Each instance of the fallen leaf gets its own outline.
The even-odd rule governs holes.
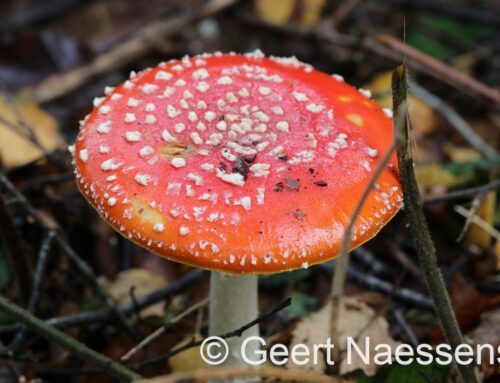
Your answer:
[[[64,141],[59,134],[57,122],[54,118],[35,103],[27,100],[14,100],[14,106],[7,98],[4,94],[0,93],[0,163],[7,168],[23,164],[34,160],[42,156],[43,151],[28,138],[28,126],[32,129],[33,134],[41,145],[48,151],[52,151],[65,145]],[[17,133],[13,132],[14,128]]]
[[[455,144],[448,143],[443,146],[444,151],[450,158],[452,162],[457,163],[473,161],[479,160],[483,157],[478,151],[469,147],[456,146]]]
[[[109,280],[104,277],[100,278],[102,284],[106,291],[120,304],[128,303],[132,302],[131,290],[133,287],[133,296],[137,299],[163,287],[166,285],[165,279],[161,276],[144,269],[129,269],[119,273],[114,280]],[[150,306],[141,312],[144,317],[149,316],[160,316],[164,314],[163,302],[156,303],[158,304]]]
[[[255,7],[261,19],[270,25],[281,26],[291,21],[292,18],[304,27],[310,27],[316,24],[319,20],[323,9],[326,3],[326,0],[303,0],[299,1],[295,0],[254,0]]]
[[[304,0],[303,3],[303,8],[301,16],[301,21],[302,25],[309,27],[315,25],[319,21],[324,5],[325,7],[326,0]]]
[[[419,186],[424,188],[428,187],[443,186],[447,189],[457,185],[460,180],[454,175],[450,172],[438,164],[428,164],[426,165],[420,165],[415,168],[415,173],[417,180]]]
[[[419,135],[427,135],[435,131],[438,125],[438,118],[434,110],[424,101],[410,94],[408,97],[409,113],[412,123],[412,129],[414,132],[418,141]],[[383,72],[373,78],[371,82],[364,85],[365,88],[370,90],[378,104],[386,108],[392,108],[391,81],[391,72]]]
[[[357,344],[361,350],[366,350],[366,339],[369,339],[369,348],[372,356],[376,346],[381,344],[388,345],[393,349],[399,344],[391,338],[389,334],[389,325],[385,318],[378,316],[370,321],[360,333],[357,337]],[[373,376],[376,374],[378,366],[374,363],[365,364],[363,360],[355,354],[350,364],[347,363],[346,359],[342,359],[340,366],[340,372],[342,375],[360,369],[368,376]]]
[[[292,15],[295,7],[295,0],[255,0],[255,6],[259,15],[263,21],[269,24],[278,26],[286,24]]]
[[[193,347],[171,357],[168,362],[172,372],[184,372],[193,371],[199,369],[206,368],[207,366],[203,360],[200,355],[200,346],[196,347]],[[193,337],[197,339],[201,339],[201,334],[196,334],[187,337],[171,348],[174,350],[187,344],[192,341]]]
[[[468,334],[468,338],[470,338],[474,344],[491,344],[496,351],[500,346],[500,308],[496,309],[491,311],[485,312],[481,315],[481,321],[478,327]],[[500,373],[500,365],[496,364],[490,364],[488,359],[489,353],[485,348],[482,352],[482,361],[481,368],[486,378]]]
[[[492,245],[492,238],[491,234],[479,226],[472,224],[468,226],[465,237],[465,241],[470,245],[475,245],[483,249],[490,249]],[[493,221],[495,216],[496,206],[496,192],[492,191],[487,194],[480,204],[475,213],[475,215],[479,217],[484,221],[493,226]]]
[[[450,284],[450,296],[451,300],[459,326],[462,330],[467,331],[476,326],[482,315],[488,311],[499,307],[500,303],[500,295],[484,295],[479,293],[474,285],[466,281],[464,277],[459,274],[457,274]],[[441,326],[438,324],[428,333],[428,338],[431,343],[438,343],[443,341],[444,337]]]
[[[394,346],[398,344],[390,336],[388,332],[388,324],[385,318],[377,316],[374,310],[364,303],[359,301],[356,297],[345,297],[342,301],[340,314],[338,339],[331,341],[341,351],[345,351],[347,343],[347,337],[358,339],[358,345],[362,346],[366,336],[372,339],[370,347],[372,355],[376,344],[383,343]],[[314,349],[314,345],[324,344],[330,335],[330,303],[327,303],[322,309],[303,318],[293,330],[291,343],[289,349],[298,344],[305,344],[309,349],[312,356]],[[365,364],[355,353],[349,366],[344,359],[340,364],[340,373],[344,374],[359,368],[363,370],[367,376],[374,376],[377,366],[373,363]],[[304,369],[311,372],[321,373],[325,370],[326,364],[322,356],[315,361],[303,366],[298,366],[290,362],[286,365],[288,369]]]

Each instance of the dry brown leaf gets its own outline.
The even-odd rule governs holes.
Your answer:
[[[128,303],[132,302],[131,289],[134,288],[133,292],[133,296],[137,299],[165,286],[166,282],[163,277],[148,270],[142,269],[129,269],[119,273],[114,280],[110,281],[103,277],[101,278],[101,282],[106,291],[120,304]],[[164,312],[162,301],[157,304],[150,306],[140,313],[144,316],[162,316]]]
[[[358,344],[360,346],[364,344],[362,340],[367,336],[371,338],[371,351],[373,355],[373,349],[377,344],[385,343],[393,346],[399,344],[390,337],[388,330],[388,324],[385,318],[377,316],[374,310],[364,303],[359,301],[356,297],[345,297],[341,306],[339,329],[339,338],[331,342],[341,351],[345,351],[347,343],[347,337],[359,339]],[[303,318],[293,330],[291,343],[289,349],[298,344],[305,344],[313,355],[314,345],[320,344],[324,344],[329,337],[330,325],[330,303],[327,303],[322,309]],[[366,364],[354,353],[351,366],[342,360],[340,366],[340,373],[344,374],[360,367],[367,376],[374,376],[377,366],[373,363]],[[322,373],[326,368],[324,358],[318,358],[317,363],[313,363],[303,366],[297,366],[290,362],[287,364],[287,368],[294,369],[300,368],[311,372]]]
[[[34,160],[38,158],[43,154],[42,150],[35,145],[27,137],[27,129],[22,127],[17,130],[21,132],[21,135],[15,133],[8,125],[20,125],[18,120],[21,115],[23,123],[31,128],[39,143],[47,150],[51,151],[65,145],[64,141],[59,134],[57,123],[55,119],[38,105],[36,103],[24,100],[15,100],[15,106],[14,108],[4,94],[0,93],[0,162],[7,168],[23,164]]]
[[[365,350],[366,346],[365,340],[368,339],[370,343],[369,348],[372,356],[374,352],[375,346],[382,344],[387,344],[394,350],[399,343],[393,340],[390,336],[388,331],[389,327],[388,323],[385,318],[378,316],[369,323],[361,332],[357,337],[357,344],[361,350]],[[361,358],[355,356],[349,365],[345,359],[342,360],[340,366],[340,374],[346,374],[361,368],[367,376],[375,376],[378,367],[375,363],[365,364]]]
[[[500,308],[481,314],[481,321],[478,327],[471,332],[468,336],[474,344],[491,344],[496,351],[500,345]],[[486,378],[499,373],[500,373],[500,367],[498,364],[490,365],[488,359],[489,354],[487,350],[483,350],[482,366],[481,367]]]

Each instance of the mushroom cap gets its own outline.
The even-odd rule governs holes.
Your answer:
[[[163,257],[189,265],[232,273],[270,273],[295,269],[330,260],[338,254],[346,227],[378,163],[393,141],[391,117],[369,98],[369,92],[350,87],[337,75],[330,76],[292,58],[265,57],[258,51],[247,55],[216,53],[170,61],[135,74],[114,89],[107,89],[105,97],[95,100],[95,109],[83,120],[73,151],[78,186],[85,197],[116,230],[136,243]],[[375,235],[398,211],[402,200],[396,160],[394,155],[377,181],[353,227],[352,248],[357,247]]]

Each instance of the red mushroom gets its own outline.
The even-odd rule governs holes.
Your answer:
[[[75,146],[74,154],[78,184],[84,196],[117,231],[149,250],[171,260],[212,270],[211,333],[215,334],[239,327],[257,316],[257,274],[272,273],[302,268],[334,258],[339,251],[344,231],[381,155],[386,152],[393,140],[392,121],[370,98],[366,91],[359,91],[346,84],[339,75],[329,76],[293,58],[264,57],[260,52],[245,55],[215,54],[174,60],[136,74],[95,102],[95,108],[82,124]],[[383,171],[353,228],[352,249],[372,238],[395,215],[401,204],[401,192],[397,172],[396,158],[392,158],[388,167]],[[224,276],[221,272],[240,276]]]

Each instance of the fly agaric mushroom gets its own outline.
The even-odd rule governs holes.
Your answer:
[[[74,156],[78,186],[85,197],[118,232],[154,253],[174,261],[212,270],[211,286],[210,333],[215,335],[238,328],[257,316],[257,274],[274,273],[306,267],[332,259],[338,254],[346,227],[383,153],[387,151],[393,139],[391,117],[371,100],[367,91],[359,91],[346,84],[340,76],[329,76],[294,58],[266,58],[258,51],[250,54],[209,54],[162,63],[157,67],[132,74],[127,81],[113,89],[107,89],[105,98],[95,100],[95,108],[83,122],[74,149]],[[397,160],[393,157],[378,179],[354,226],[351,247],[355,248],[370,239],[395,215],[401,204],[401,191],[397,173]],[[238,347],[242,340],[233,339],[231,347]],[[239,363],[233,352],[228,363]],[[257,334],[255,327],[244,334]]]

